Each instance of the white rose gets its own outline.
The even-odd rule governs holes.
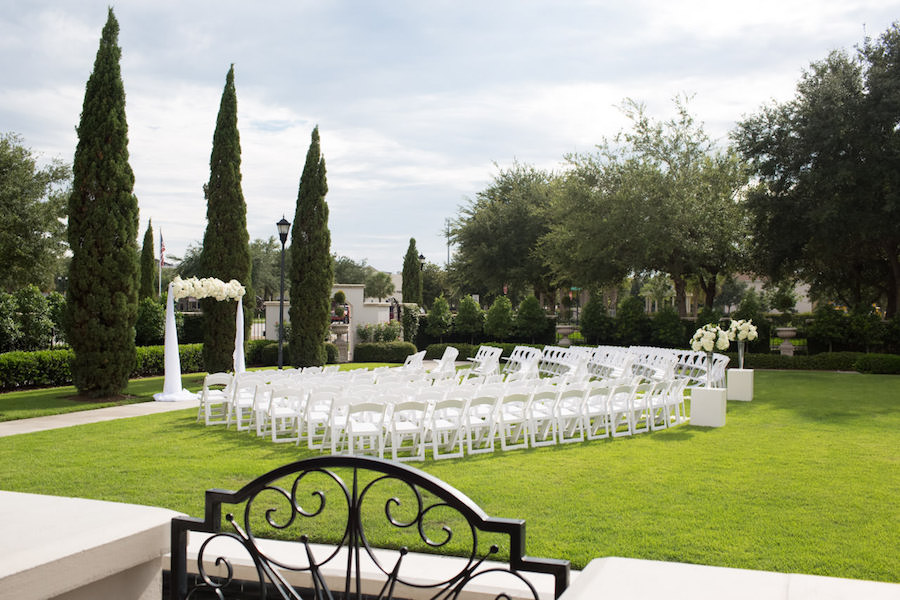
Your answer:
[[[700,351],[702,347],[702,345],[699,341],[695,340],[691,342],[691,347],[693,351]]]
[[[701,343],[702,349],[707,352],[712,352],[714,348],[714,342],[710,339],[704,337]]]

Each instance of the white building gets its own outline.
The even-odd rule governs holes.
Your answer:
[[[381,302],[375,301],[366,301],[364,297],[364,284],[334,284],[331,293],[332,297],[338,290],[344,292],[349,310],[349,317],[348,346],[349,360],[353,361],[353,349],[356,343],[356,328],[361,325],[385,323],[389,321],[393,306],[397,306],[396,300],[390,299]],[[272,340],[277,340],[279,316],[279,301],[268,301],[264,303],[265,309],[265,339]],[[284,318],[286,324],[290,322],[289,311],[290,303],[287,299],[284,303]]]

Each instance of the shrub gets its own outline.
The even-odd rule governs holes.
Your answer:
[[[454,328],[457,333],[464,336],[468,336],[470,344],[474,343],[474,337],[482,334],[485,316],[484,312],[471,295],[467,295],[460,300],[458,312],[454,320]]]
[[[651,342],[659,347],[676,348],[681,348],[685,347],[685,342],[689,337],[684,321],[680,317],[674,307],[668,306],[663,308],[651,318]]]
[[[487,313],[484,326],[484,333],[497,340],[501,341],[509,336],[513,329],[513,325],[512,308],[510,300],[505,296],[498,296],[494,301]]]
[[[592,297],[583,309],[581,317],[581,333],[587,343],[592,345],[603,344],[609,344],[613,342],[615,337],[615,322],[613,318],[607,314],[606,308],[601,298],[597,297]]]
[[[339,359],[337,346],[333,343],[329,342],[325,342],[326,360],[327,364],[337,364]]]
[[[366,325],[359,324],[356,329],[356,335],[357,343],[366,343],[374,341],[374,328],[372,324],[364,324]]]
[[[449,333],[452,325],[452,317],[447,299],[442,294],[433,302],[431,310],[428,313],[428,318],[426,331],[430,336],[437,337],[443,342],[443,337]]]
[[[546,316],[541,306],[539,300],[532,295],[525,298],[520,304],[515,317],[515,328],[517,335],[525,338],[529,338],[533,344],[536,337],[543,332],[546,326]]]
[[[165,311],[162,305],[153,298],[147,297],[139,301],[137,319],[135,325],[135,342],[136,346],[145,346],[158,345],[164,343],[165,329]]]
[[[177,313],[182,315],[183,319],[183,325],[181,331],[178,332],[179,342],[185,344],[202,343],[204,332],[204,317],[203,313]]]
[[[53,291],[48,294],[46,298],[49,311],[49,316],[53,325],[53,337],[56,342],[66,342],[66,301],[64,296],[60,292]]]
[[[401,331],[401,327],[399,323],[394,321],[387,323],[383,323],[366,326],[371,335],[370,339],[362,341],[383,342],[392,342],[399,339]]]
[[[15,350],[21,337],[21,332],[18,321],[15,298],[11,294],[0,291],[0,352],[9,352]]]
[[[71,364],[74,354],[70,349],[63,350],[46,350],[31,352],[17,351],[0,354],[0,389],[11,390],[20,388],[69,385],[72,381]]]
[[[414,306],[404,306],[402,310],[402,321],[403,339],[408,342],[412,343],[416,343],[416,339],[419,327],[419,311],[417,306],[413,305]]]
[[[23,388],[72,385],[71,363],[75,353],[70,349],[63,350],[46,350],[30,352],[19,351],[0,354],[0,387],[3,391]],[[134,368],[130,374],[129,378],[164,375],[164,345],[141,347],[137,349],[137,360]],[[200,344],[179,345],[179,353],[182,373],[202,372],[202,348]]]
[[[53,326],[53,322],[50,317],[50,309],[44,296],[34,284],[30,284],[18,290],[14,294],[19,326],[21,334],[17,345],[18,349],[29,351],[43,350],[49,348]]]
[[[369,343],[357,344],[354,349],[354,361],[359,362],[374,362],[403,363],[408,356],[417,352],[416,346],[409,342],[397,341],[393,342]]]
[[[871,353],[869,354],[864,354],[858,357],[854,364],[856,370],[863,373],[892,374],[900,374],[900,356],[888,354],[877,354]]]
[[[644,302],[641,298],[634,296],[629,296],[620,303],[615,320],[616,340],[618,344],[626,346],[634,345],[639,346],[649,343],[651,327],[650,319],[644,309]]]

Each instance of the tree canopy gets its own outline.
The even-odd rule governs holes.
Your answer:
[[[26,148],[21,137],[11,133],[0,134],[0,257],[0,288],[11,291],[32,283],[44,290],[51,289],[58,264],[67,249],[65,218],[67,214],[67,201],[70,194],[71,168],[58,159],[39,169],[37,158],[30,149]]]
[[[154,241],[153,236],[152,221],[148,221],[148,225],[144,235],[140,258],[140,270],[139,299],[150,298],[155,297],[158,285],[157,276],[157,259],[154,250]]]
[[[849,307],[870,306],[885,297],[887,315],[896,315],[900,282],[900,170],[896,166],[900,151],[900,133],[896,125],[900,119],[900,30],[895,24],[874,41],[868,40],[854,55],[835,50],[824,60],[812,63],[802,76],[793,100],[764,106],[759,113],[740,122],[733,135],[742,154],[751,165],[758,182],[748,197],[753,235],[752,255],[758,270],[775,279],[798,277],[810,283],[813,296],[838,300]]]
[[[423,301],[422,268],[420,261],[415,239],[411,238],[404,258],[402,272],[402,299],[404,303],[422,305]]]
[[[746,236],[746,222],[740,192],[748,178],[735,152],[718,149],[688,111],[686,99],[675,99],[676,116],[661,123],[650,118],[642,105],[628,99],[622,107],[632,126],[612,140],[604,140],[595,152],[570,155],[565,173],[551,204],[549,232],[540,240],[544,260],[558,278],[585,286],[618,283],[628,272],[663,272],[672,277],[679,314],[685,314],[686,279],[696,275],[706,293],[706,305],[713,305],[718,275],[728,273],[740,265],[741,241]]]
[[[207,224],[202,245],[201,264],[203,276],[217,278],[223,281],[236,280],[247,288],[245,311],[245,340],[252,322],[249,312],[253,307],[254,294],[252,289],[249,238],[246,222],[246,208],[241,183],[241,150],[237,120],[237,102],[233,64],[227,73],[214,132],[210,163],[210,180],[204,187],[207,203]],[[205,367],[208,372],[229,371],[233,364],[235,332],[235,304],[231,301],[218,302],[213,297],[200,300],[205,315],[203,353]]]
[[[133,192],[134,176],[129,163],[125,95],[120,69],[121,50],[118,45],[119,25],[110,7],[91,75],[86,85],[73,166],[74,180],[68,207],[68,241],[73,254],[68,285],[68,339],[75,352],[72,368],[74,383],[81,393],[93,396],[113,396],[125,389],[136,358],[134,327],[137,315],[139,265],[137,248],[138,222],[138,202]]]
[[[488,299],[507,292],[514,298],[522,296],[527,289],[546,291],[549,287],[546,268],[536,250],[538,241],[548,230],[549,225],[544,212],[549,202],[553,174],[516,161],[512,167],[499,170],[490,185],[460,209],[458,218],[451,223],[450,236],[458,248],[450,269],[454,281],[462,293],[476,293]]]
[[[291,329],[290,344],[291,362],[298,367],[324,365],[326,360],[325,338],[330,326],[330,299],[334,276],[328,225],[329,211],[325,199],[328,190],[325,161],[321,153],[319,131],[317,126],[312,130],[311,139],[300,181],[291,237],[290,294],[291,299],[290,314]]]

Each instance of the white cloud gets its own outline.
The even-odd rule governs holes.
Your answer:
[[[241,140],[243,184],[251,238],[274,236],[274,224],[283,214],[292,220],[300,176],[313,126],[319,124],[328,173],[333,251],[398,271],[410,236],[429,259],[445,260],[444,221],[488,183],[497,170],[516,160],[549,169],[558,168],[566,152],[589,150],[627,124],[617,107],[627,96],[643,102],[656,118],[669,116],[675,94],[694,94],[691,109],[712,136],[724,141],[736,121],[770,99],[790,99],[802,68],[836,48],[848,49],[862,40],[863,24],[874,37],[898,15],[899,0],[760,0],[754,3],[648,0],[620,3],[558,0],[432,3],[401,1],[255,4],[230,0],[184,3],[171,0],[136,0],[114,7],[119,22],[131,152],[143,230],[147,217],[164,230],[169,250],[176,255],[204,235],[206,206],[201,187],[208,179],[212,135],[226,71],[235,62]],[[0,44],[5,82],[0,94],[0,129],[21,133],[29,146],[45,156],[72,160],[83,93],[106,16],[107,0],[0,2]]]

